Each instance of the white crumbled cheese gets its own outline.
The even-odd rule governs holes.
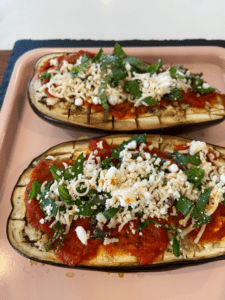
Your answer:
[[[109,104],[113,105],[113,106],[117,104],[119,99],[119,96],[115,95],[109,95],[108,100]]]
[[[179,169],[177,165],[175,164],[173,164],[169,166],[168,169],[170,172],[175,173],[179,171]]]
[[[76,98],[75,101],[75,105],[78,106],[82,106],[83,104],[83,100],[80,98]]]
[[[87,241],[89,237],[89,236],[86,232],[84,228],[81,226],[77,226],[75,230],[77,235],[77,236],[81,242],[85,245],[87,245]]]
[[[45,221],[42,217],[39,222],[42,224],[46,223],[45,222]]]
[[[99,97],[93,97],[93,103],[96,105],[101,104],[101,101]]]
[[[117,238],[106,238],[108,237],[104,238],[104,243],[102,244],[107,245],[111,243],[118,243],[119,241],[119,239]]]
[[[123,147],[125,147],[125,149],[136,149],[137,145],[137,142],[134,140],[132,141]]]
[[[201,150],[207,150],[207,147],[205,142],[197,141],[191,141],[193,142],[189,143],[190,147],[190,154],[193,155],[194,155]]]
[[[97,148],[102,149],[103,149],[103,141],[101,141],[97,143]]]
[[[50,60],[50,65],[58,67],[59,64],[57,58],[53,59]]]

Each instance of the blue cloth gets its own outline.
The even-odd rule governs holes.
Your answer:
[[[115,41],[89,40],[20,40],[15,43],[3,78],[2,84],[0,86],[0,109],[1,109],[14,66],[18,58],[28,51],[38,48],[51,47],[81,47],[112,47],[115,45]],[[137,46],[147,47],[151,47],[180,46],[216,46],[225,47],[225,41],[221,40],[205,40],[170,40],[162,41],[152,40],[144,41],[140,40],[118,41],[122,47],[132,47]]]

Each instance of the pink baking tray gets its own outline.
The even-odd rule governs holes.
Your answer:
[[[9,244],[6,237],[6,222],[11,210],[11,204],[10,200],[12,191],[21,173],[29,164],[31,160],[49,148],[59,143],[76,139],[81,136],[96,137],[106,133],[78,127],[67,129],[52,125],[39,117],[33,112],[29,104],[26,91],[28,82],[33,72],[33,65],[39,57],[52,52],[75,52],[81,49],[71,48],[44,48],[30,51],[23,55],[16,63],[6,95],[0,116],[0,155],[1,159],[0,202],[0,300],[19,300],[28,298],[33,300],[58,299],[106,299],[110,300],[121,299],[141,299],[174,300],[225,299],[225,261],[218,261],[198,266],[194,266],[176,270],[163,272],[122,274],[95,272],[55,267],[38,263],[33,263],[16,252]],[[225,49],[217,47],[145,47],[143,48],[129,48],[125,50],[127,54],[138,56],[146,62],[154,63],[161,57],[165,65],[183,65],[195,73],[203,72],[205,81],[225,93]],[[202,140],[225,147],[225,121],[219,123],[205,126],[197,125],[188,128],[180,135],[198,140]],[[112,54],[112,48],[105,48],[105,53]],[[97,52],[96,48],[87,48],[91,52]],[[172,128],[170,134],[175,134]]]

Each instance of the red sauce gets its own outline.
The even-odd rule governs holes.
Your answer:
[[[211,215],[211,219],[210,223],[208,223],[204,232],[199,242],[202,245],[209,242],[212,242],[221,240],[225,235],[225,207],[223,204],[219,204],[219,205],[216,211]],[[195,239],[200,229],[201,228],[197,228],[195,229],[189,233],[189,236],[193,239]]]
[[[86,246],[81,242],[77,236],[75,229],[77,226],[81,226],[93,236],[93,230],[89,225],[90,218],[85,218],[80,218],[72,222],[69,233],[65,236],[63,244],[57,252],[55,248],[55,254],[60,261],[71,266],[87,262],[97,255],[100,245],[111,255],[116,251],[126,251],[132,255],[136,256],[140,264],[150,264],[154,261],[160,260],[164,251],[166,250],[168,242],[167,230],[163,227],[157,226],[153,223],[150,224],[145,228],[141,230],[142,235],[139,235],[138,225],[141,220],[139,218],[128,223],[119,232],[119,227],[113,228],[110,232],[106,225],[103,230],[109,233],[108,238],[118,238],[118,243],[110,244],[104,246],[100,240],[96,240],[89,238]],[[40,219],[45,217],[36,198],[28,202],[29,193],[32,183],[36,179],[42,183],[47,180],[49,182],[53,180],[49,167],[53,164],[63,169],[64,167],[62,162],[52,161],[44,161],[38,163],[31,175],[31,180],[27,186],[24,198],[26,209],[26,214],[28,222],[34,227],[42,230],[51,238],[55,231],[48,226],[53,222],[40,223]],[[212,220],[207,226],[205,231],[200,241],[201,245],[210,241],[217,241],[225,236],[225,207],[221,204],[212,216]],[[98,150],[98,155],[103,159],[110,155],[110,151],[115,146],[111,146],[104,140],[91,140],[89,147],[89,151]],[[177,216],[169,216],[168,220],[153,219],[163,225],[168,224],[173,227],[179,228],[179,220],[184,217],[179,212]],[[154,147],[150,154],[156,154],[162,158],[166,158],[164,153]],[[199,227],[189,234],[193,239],[198,235]],[[103,149],[99,149],[96,144],[102,141]],[[72,160],[66,160],[66,162],[72,164]]]

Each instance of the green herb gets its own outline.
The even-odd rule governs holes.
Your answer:
[[[106,158],[102,161],[102,165],[101,166],[102,170],[107,170],[111,168],[113,166],[114,166],[112,162],[112,158],[110,157],[111,158]]]
[[[138,99],[142,96],[142,92],[141,92],[139,84],[137,80],[132,80],[130,81],[126,81],[123,87],[123,90],[126,91],[130,92],[131,96],[132,96],[136,99]]]
[[[137,142],[137,145],[139,145],[143,143],[147,143],[146,136],[147,135],[143,134],[139,136],[138,135],[134,135],[131,139],[127,141],[123,141],[120,145],[115,147],[111,152],[112,157],[115,159],[119,159],[120,157],[120,152],[124,150],[126,145],[128,145],[130,142],[135,141]]]
[[[171,78],[178,79],[184,79],[185,77],[185,75],[182,75],[176,72],[179,70],[183,70],[185,71],[188,69],[185,69],[181,66],[176,66],[178,67],[172,66],[169,70]]]
[[[174,151],[173,154],[169,153],[167,153],[167,156],[170,157],[177,163],[182,167],[184,168],[187,164],[188,163],[192,164],[196,166],[200,165],[201,161],[200,158],[200,154],[199,152],[194,155],[191,155],[189,154],[185,156],[180,153],[176,151]]]
[[[147,67],[145,63],[141,60],[138,58],[131,56],[129,56],[125,58],[124,57],[123,62],[124,66],[127,62],[128,63],[132,66],[142,71],[146,71],[145,72],[147,71]]]
[[[82,56],[81,64],[78,65],[72,68],[71,73],[73,76],[77,76],[80,72],[88,68],[89,64],[90,64],[90,60],[88,55],[85,53],[83,57]]]
[[[89,216],[94,212],[94,209],[92,209],[93,205],[93,203],[89,203],[89,202],[87,203],[83,206],[79,206],[79,211],[76,212],[76,215]]]
[[[33,199],[34,198],[36,198],[39,193],[41,196],[41,185],[43,185],[36,180],[38,179],[35,179],[32,184],[32,185],[29,195],[29,201]]]
[[[208,216],[204,213],[206,205],[208,201],[212,188],[212,187],[205,189],[203,193],[201,193],[196,203],[196,205],[194,209],[191,214],[191,217],[195,219],[196,221],[193,227],[198,227],[204,224],[208,224],[210,222],[211,218],[212,217]]]
[[[39,76],[43,79],[50,79],[51,77],[51,73],[43,73]]]
[[[203,178],[205,174],[205,171],[203,169],[197,168],[193,168],[191,169],[185,170],[184,172],[188,178],[188,181],[192,183],[193,184],[193,188],[197,188],[200,189],[201,187],[201,181]]]
[[[148,227],[149,224],[153,223],[157,225],[165,228],[169,230],[175,231],[179,239],[179,244],[177,240],[177,239],[173,233],[172,232],[173,238],[173,242],[172,246],[173,254],[177,257],[181,256],[180,255],[181,241],[181,237],[179,232],[178,229],[176,229],[172,227],[165,225],[159,223],[153,220],[147,220],[143,222],[138,224],[137,229],[140,230],[144,229],[144,228]]]
[[[58,206],[56,204],[48,195],[50,188],[54,181],[52,181],[48,183],[49,184],[45,186],[44,190],[41,194],[41,197],[39,203],[41,203],[40,207],[45,214],[46,216],[47,214],[45,209],[47,206],[51,206],[52,207],[51,212],[52,215],[55,216],[56,216],[58,210]]]
[[[145,98],[141,101],[147,104],[149,106],[157,105],[158,103],[158,101],[157,101],[153,98],[150,96]]]
[[[126,58],[127,56],[123,50],[120,46],[119,43],[116,42],[113,52],[113,56],[115,56],[122,59]]]
[[[52,165],[51,167],[50,165],[50,170],[52,175],[55,180],[60,181],[58,180],[62,179],[63,175],[63,170],[60,168],[54,165]],[[60,176],[59,174],[60,172]]]
[[[181,91],[182,90],[179,90],[175,85],[174,87],[172,86],[169,93],[164,95],[163,98],[170,100],[170,101],[183,100],[183,95]]]
[[[163,65],[162,61],[160,58],[158,62],[147,67],[147,68],[146,72],[150,73],[151,76],[159,71],[160,69]]]
[[[201,78],[203,75],[203,73],[201,73],[197,74],[194,78],[193,76],[193,82],[194,82],[192,86],[192,88],[193,90],[202,94],[213,92],[217,91],[216,90],[216,89],[212,87],[207,84],[206,83],[207,87],[205,89],[204,87],[204,83],[205,83],[203,79]]]
[[[101,48],[97,54],[92,58],[92,62],[94,63],[101,60],[101,59],[103,55],[103,49]]]
[[[193,203],[187,198],[183,195],[180,195],[180,197],[176,204],[176,207],[177,211],[181,213],[185,216],[187,216],[193,206]]]
[[[109,219],[108,220],[114,217],[119,210],[119,208],[111,207],[107,210],[103,211],[103,215],[107,218],[105,219]]]
[[[173,254],[177,257],[181,256],[180,255],[181,243],[181,239],[180,234],[178,235],[179,239],[179,243],[177,240],[177,237],[172,233],[171,233],[173,237],[172,248]]]
[[[142,217],[143,216],[143,212],[136,212],[135,215],[137,217]]]
[[[57,246],[58,246],[56,250],[57,253],[62,244],[64,240],[64,232],[62,227],[59,221],[57,221],[57,223],[53,226],[52,227],[55,231],[55,233],[53,237],[51,239],[44,243],[45,251],[47,252],[51,250]],[[52,243],[52,245],[51,247],[47,248],[46,245],[50,243]],[[53,242],[57,239],[59,240],[55,243],[54,244]]]
[[[132,159],[137,159],[140,155],[140,151],[136,152],[138,153],[132,154],[132,158],[131,156]]]
[[[112,79],[112,74],[110,75],[106,75],[103,82],[101,82],[99,90],[98,97],[100,98],[102,106],[104,110],[104,119],[106,120],[108,119],[109,109],[109,108],[106,95],[104,93],[107,85]]]
[[[69,205],[73,205],[74,204],[74,200],[73,202],[72,199],[67,188],[66,184],[61,184],[63,185],[58,185],[58,189],[61,201],[62,201]]]
[[[99,228],[95,228],[94,233],[91,237],[91,239],[97,239],[101,241],[104,241],[104,237],[106,237],[109,233],[110,232],[105,232]]]

